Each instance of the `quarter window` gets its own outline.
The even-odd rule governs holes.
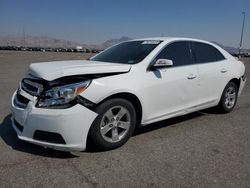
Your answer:
[[[225,59],[225,58],[219,51],[219,50],[212,46],[211,45],[199,42],[192,42],[192,47],[194,56],[196,63],[203,63],[219,61]]]
[[[186,41],[181,41],[179,42],[175,42],[168,45],[159,53],[156,59],[168,59],[173,61],[173,66],[180,66],[192,64],[192,60],[190,52],[190,43]]]

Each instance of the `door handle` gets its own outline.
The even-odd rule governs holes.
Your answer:
[[[220,72],[222,73],[226,73],[228,71],[224,68],[222,68]]]
[[[191,74],[186,77],[189,79],[193,79],[197,77],[196,75],[192,74]]]

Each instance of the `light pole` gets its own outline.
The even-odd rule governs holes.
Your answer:
[[[239,52],[239,58],[241,54],[242,43],[244,31],[245,19],[245,12],[242,12],[243,16],[243,19],[242,28],[240,41]]]

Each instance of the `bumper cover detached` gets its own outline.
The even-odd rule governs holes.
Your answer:
[[[246,83],[247,78],[244,76],[242,76],[240,80],[240,85],[238,93],[238,96],[240,96],[244,87]]]
[[[21,108],[15,105],[16,95],[15,93],[12,98],[12,125],[17,134],[18,138],[25,141],[35,144],[59,150],[68,151],[82,151],[86,149],[87,138],[89,129],[97,114],[82,105],[78,104],[70,108],[64,109],[53,109],[35,108],[35,102],[31,101],[30,100],[26,108]]]

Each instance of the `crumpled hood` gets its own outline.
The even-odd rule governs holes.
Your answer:
[[[80,60],[73,60],[71,61],[56,61],[52,62],[34,63],[30,65],[28,74],[29,73],[36,77],[42,78],[46,80],[51,81],[58,78],[68,76],[79,75],[90,74],[111,73],[122,73],[129,72],[131,65],[115,63],[100,62],[96,61]]]

